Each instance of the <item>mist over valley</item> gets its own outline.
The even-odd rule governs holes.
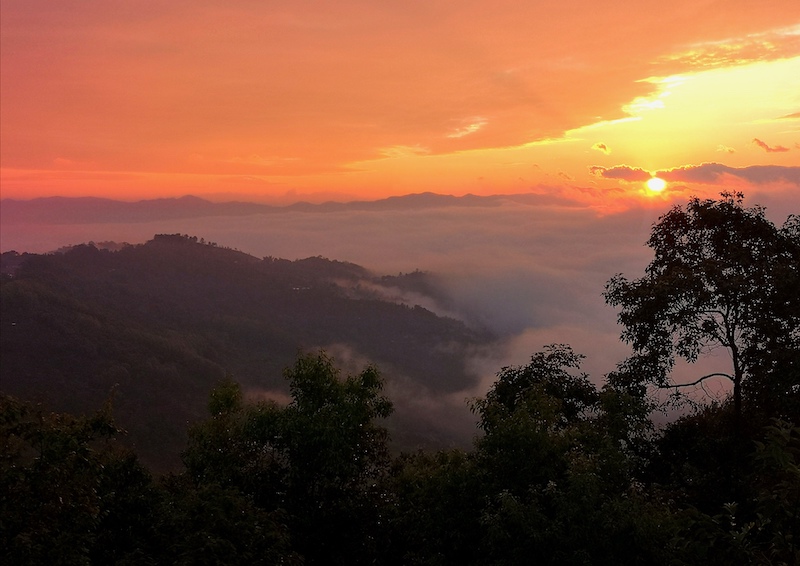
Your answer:
[[[53,290],[51,312],[43,318],[34,312],[43,299],[4,299],[4,330],[3,380],[9,392],[19,391],[69,410],[89,410],[101,403],[115,385],[116,408],[124,426],[145,406],[149,424],[132,426],[132,437],[145,444],[158,437],[175,459],[182,445],[185,423],[203,415],[206,392],[227,372],[240,381],[252,398],[285,400],[287,394],[282,372],[299,350],[324,349],[351,373],[375,363],[385,376],[396,407],[392,430],[399,447],[469,445],[477,432],[468,401],[485,394],[502,367],[523,364],[546,344],[565,343],[586,356],[582,367],[597,386],[630,351],[620,340],[615,311],[604,303],[601,292],[613,274],[641,272],[651,254],[644,244],[651,226],[665,210],[659,204],[601,216],[594,210],[538,194],[486,197],[452,197],[430,193],[372,202],[305,204],[283,207],[246,203],[214,203],[193,197],[134,202],[66,198],[2,201],[2,252],[62,253],[33,258],[21,272]],[[5,253],[4,270],[12,270],[25,256]],[[142,451],[145,460],[162,458],[164,446]],[[710,357],[700,365],[711,370],[727,362]],[[711,384],[712,395],[725,396],[725,382]],[[171,432],[159,431],[162,417],[171,419]],[[11,341],[35,320],[24,340]],[[137,386],[136,401],[129,400],[129,385]],[[163,354],[151,354],[155,344]]]

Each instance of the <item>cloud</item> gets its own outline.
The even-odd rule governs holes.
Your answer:
[[[610,154],[611,153],[611,149],[604,143],[599,142],[594,144],[593,143],[592,149],[599,151],[606,155]]]
[[[456,139],[464,137],[474,133],[480,130],[487,124],[487,120],[482,117],[475,117],[467,120],[467,124],[446,135],[447,138]]]
[[[343,0],[335,6],[316,0],[275,12],[270,3],[247,2],[233,10],[210,2],[188,12],[165,0],[153,0],[140,18],[129,18],[119,2],[99,12],[86,2],[65,16],[63,10],[44,10],[42,0],[32,0],[3,8],[4,25],[16,31],[3,46],[3,78],[13,93],[3,98],[3,166],[43,170],[55,154],[97,161],[96,169],[161,174],[172,196],[191,191],[209,175],[274,175],[281,186],[346,191],[345,185],[357,177],[352,193],[378,192],[404,181],[404,191],[422,190],[421,174],[404,170],[373,182],[349,173],[351,164],[381,158],[380,149],[422,146],[444,159],[424,163],[440,178],[457,174],[454,152],[494,148],[518,156],[519,148],[542,139],[552,143],[585,126],[603,128],[637,119],[622,110],[626,100],[660,104],[661,86],[643,80],[653,72],[652,61],[676,46],[719,34],[720,27],[707,26],[706,2],[679,0],[681,17],[654,27],[640,22],[652,20],[652,0],[632,6],[589,3],[576,10],[576,3],[505,2],[500,10],[493,3],[415,3],[412,11],[398,3]],[[740,24],[722,26],[735,38],[786,24],[785,10],[765,10],[756,3],[740,3],[724,17],[740,19]],[[597,132],[583,144],[602,138],[619,155],[623,145],[635,145],[638,132],[622,141]],[[576,16],[595,21],[591,43],[573,22]],[[64,75],[72,78],[68,101],[61,95]],[[13,56],[36,44],[37,58]],[[60,184],[76,195],[84,186]],[[141,196],[144,189],[135,187],[129,198]],[[530,159],[554,162],[548,154]],[[426,189],[442,190],[427,179]]]
[[[735,177],[754,184],[762,184],[780,182],[786,182],[800,186],[800,167],[770,165],[736,168],[717,163],[706,163],[699,165],[690,165],[658,172],[658,176],[668,181],[677,181],[707,184],[715,184],[721,182],[726,175]]]
[[[609,179],[617,179],[630,182],[645,181],[653,176],[649,172],[643,169],[634,167],[630,167],[626,165],[621,165],[609,168],[599,166],[590,166],[590,172],[594,175]]]
[[[619,187],[604,188],[592,187],[573,187],[573,190],[586,195],[590,195],[593,197],[603,197],[611,195],[620,195],[625,193],[625,190]]]
[[[800,119],[800,112],[796,112],[781,117],[780,119],[785,120],[789,120]]]
[[[752,34],[715,41],[702,42],[691,45],[683,52],[664,58],[665,62],[677,62],[685,66],[703,69],[710,69],[748,64],[763,61],[773,61],[796,56],[800,47],[800,25],[795,25],[762,33]]]
[[[419,155],[423,155],[431,153],[430,149],[418,145],[412,146],[399,145],[381,149],[379,153],[386,157],[392,158],[409,157]]]
[[[770,146],[766,143],[758,138],[753,138],[752,143],[763,149],[768,153],[779,152],[786,152],[790,149],[782,146]]]
[[[719,146],[718,144],[716,151],[718,152],[722,152],[731,154],[735,153],[736,150],[734,148],[720,144]]]

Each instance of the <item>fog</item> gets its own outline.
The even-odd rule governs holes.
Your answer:
[[[233,217],[210,217],[125,224],[18,225],[3,231],[3,250],[46,252],[67,245],[91,241],[144,242],[157,233],[188,233],[259,257],[270,256],[292,259],[319,256],[359,264],[380,275],[420,270],[432,273],[445,289],[451,303],[445,305],[418,298],[414,301],[436,312],[484,325],[507,338],[507,351],[497,353],[495,371],[504,365],[524,363],[532,353],[546,343],[567,342],[587,356],[586,369],[595,377],[612,369],[617,351],[622,358],[626,349],[619,344],[614,312],[601,298],[605,282],[615,273],[640,274],[649,259],[649,251],[644,245],[651,227],[663,210],[641,210],[601,217],[588,208],[527,206],[514,203],[490,207],[454,207],[405,211],[295,212]]]
[[[473,430],[474,416],[469,413],[466,400],[485,394],[501,367],[523,364],[546,344],[567,343],[586,357],[583,369],[596,385],[629,354],[629,347],[620,342],[615,310],[604,303],[602,294],[606,281],[617,272],[639,278],[652,255],[645,245],[652,225],[665,211],[664,207],[641,208],[603,217],[588,208],[510,204],[487,207],[451,207],[397,211],[288,212],[234,217],[211,217],[125,224],[20,225],[3,228],[3,250],[44,252],[69,244],[91,241],[144,242],[157,233],[186,233],[260,257],[271,256],[292,259],[319,256],[359,264],[382,276],[420,270],[434,274],[447,299],[436,301],[428,297],[394,297],[490,329],[503,338],[496,344],[477,349],[465,363],[472,380],[444,394],[432,395],[424,385],[393,374],[387,388],[403,420],[411,417],[420,424],[449,428],[457,437]],[[356,371],[369,361],[345,344],[323,344],[342,366]],[[704,360],[704,365],[726,368],[727,359]],[[687,378],[701,368],[684,368]],[[717,386],[712,395],[724,394],[724,386]]]

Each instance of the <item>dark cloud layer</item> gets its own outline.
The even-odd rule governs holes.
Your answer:
[[[800,186],[800,167],[779,166],[775,165],[753,166],[738,168],[732,167],[717,163],[705,163],[700,165],[689,165],[664,171],[659,171],[657,175],[668,181],[677,181],[691,183],[718,184],[723,181],[723,177],[727,175],[738,178],[757,185],[782,182]]]
[[[709,184],[721,184],[726,176],[734,177],[755,184],[775,183],[782,182],[800,186],[800,167],[772,165],[759,165],[740,168],[732,167],[712,162],[698,165],[688,165],[672,169],[657,171],[655,175],[668,181],[679,182]],[[653,175],[641,168],[619,165],[609,168],[598,166],[590,167],[591,174],[608,179],[616,179],[629,182],[646,181]],[[769,151],[789,151],[779,146],[778,148],[770,148]]]
[[[609,179],[617,179],[631,182],[640,181],[645,181],[651,177],[651,174],[643,169],[624,165],[620,165],[614,167],[608,168],[600,166],[590,166],[590,172],[594,175]]]

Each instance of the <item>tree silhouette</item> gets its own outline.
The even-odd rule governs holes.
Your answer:
[[[722,376],[732,381],[734,410],[737,420],[742,412],[742,382],[765,380],[787,369],[786,354],[800,350],[800,233],[796,216],[791,216],[780,229],[766,218],[762,207],[744,207],[742,193],[722,193],[720,200],[691,199],[685,208],[674,207],[655,224],[647,244],[656,256],[646,269],[644,277],[630,281],[619,273],[606,284],[605,299],[611,305],[621,307],[619,322],[625,327],[621,339],[633,345],[634,355],[625,364],[628,374],[639,380],[663,387],[682,387],[696,385],[713,376]],[[669,377],[677,356],[693,363],[702,354],[720,346],[728,350],[731,361],[730,370],[699,376],[692,383],[676,384]]]

